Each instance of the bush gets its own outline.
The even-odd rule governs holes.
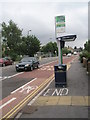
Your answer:
[[[19,54],[16,58],[16,61],[20,61],[22,58],[22,56],[21,58]]]
[[[90,52],[84,50],[79,56],[80,58],[78,59],[82,62],[81,63],[83,62],[83,57],[84,57],[89,60],[90,60]]]
[[[84,57],[82,53],[79,55],[79,60],[80,60],[82,64],[83,62],[83,57]]]
[[[10,56],[13,61],[15,61],[17,57],[17,54],[12,52],[11,52]]]
[[[69,51],[68,48],[67,49],[66,47],[62,49],[62,54],[68,54],[70,52],[71,53],[70,49]]]

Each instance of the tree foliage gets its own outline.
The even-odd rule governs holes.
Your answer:
[[[40,42],[36,37],[32,35],[32,36],[23,37],[22,39],[21,50],[22,54],[31,56],[35,56],[33,55],[36,54],[40,49]],[[24,49],[23,50],[23,48],[24,48]]]
[[[4,51],[4,56],[8,55],[7,56],[9,55],[10,56],[13,58],[17,57],[17,54],[19,54],[20,45],[21,41],[22,32],[15,23],[11,20],[10,19],[8,26],[4,21],[2,24],[2,32],[3,42],[3,46],[4,48],[2,49],[6,49]]]
[[[87,58],[89,62],[90,60],[90,40],[86,41],[86,43],[84,45],[84,49],[80,55],[80,61],[82,62],[83,61],[83,57]]]
[[[62,50],[63,55],[64,54],[67,54],[72,51],[68,50],[67,46],[66,48],[65,46]]]
[[[20,45],[21,41],[22,32],[13,21],[9,21],[9,25],[5,25],[7,24],[3,22],[2,25],[2,29],[3,27],[2,32],[2,37],[4,37],[3,41],[6,46],[12,51],[13,50],[14,52],[15,50],[17,54],[18,50],[18,49]]]
[[[18,24],[15,24],[11,19],[8,24],[8,26],[4,21],[2,24],[2,35],[3,41],[2,46],[3,56],[9,56],[14,60],[16,60],[17,57],[21,55],[25,55],[34,56],[35,53],[39,51],[40,47],[40,41],[34,36],[36,35],[30,36],[28,35],[27,37],[23,36],[22,35],[22,30],[20,30],[20,28],[16,25]]]
[[[52,43],[54,42],[50,42],[48,43],[42,47],[41,51],[45,53],[50,53],[55,54],[57,53],[54,53],[58,51],[57,44],[56,42]]]
[[[75,46],[74,49],[77,49],[77,46]]]
[[[86,41],[86,43],[84,45],[84,49],[88,51],[89,53],[90,51],[90,40]]]

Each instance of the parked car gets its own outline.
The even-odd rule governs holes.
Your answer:
[[[39,61],[34,57],[27,57],[23,58],[17,65],[16,63],[16,70],[17,72],[21,70],[28,71],[26,70],[31,70],[31,72],[34,68],[38,68],[39,64]]]
[[[4,66],[8,65],[12,65],[13,64],[13,60],[12,62],[11,58],[7,57],[3,58],[0,58],[0,66],[4,67]]]
[[[70,57],[73,55],[70,53],[68,53],[67,56]]]

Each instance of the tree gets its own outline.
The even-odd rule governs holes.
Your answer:
[[[2,24],[2,29],[3,45],[2,44],[3,48],[2,46],[3,52],[3,56],[9,55],[7,56],[9,56],[14,60],[15,60],[19,57],[17,56],[24,55],[35,56],[33,55],[37,53],[35,52],[38,52],[40,48],[40,42],[35,36],[35,35],[24,37],[24,35],[22,38],[22,30],[20,30],[18,26],[11,20],[10,19],[8,26],[4,21]]]
[[[2,32],[3,42],[5,49],[5,55],[8,55],[12,57],[12,58],[18,56],[16,55],[21,53],[19,52],[20,50],[20,46],[21,42],[22,32],[15,23],[11,20],[10,20],[8,25],[7,26],[5,22],[2,23]]]
[[[40,49],[40,42],[35,36],[35,35],[30,36],[28,35],[27,37],[23,37],[22,40],[21,49],[21,53],[24,55],[28,55],[32,57],[33,55],[34,57],[34,53],[35,55]]]
[[[77,49],[77,46],[75,46],[74,49]]]
[[[81,47],[79,47],[79,52],[82,52],[83,50],[83,48]]]
[[[42,47],[41,51],[45,53],[50,53],[55,54],[57,53],[54,53],[58,51],[57,44],[56,42],[52,43],[54,42],[50,42],[48,43]]]
[[[90,40],[86,41],[86,43],[84,45],[84,49],[88,51],[89,53],[90,51]]]
[[[87,58],[89,62],[90,60],[90,40],[86,41],[86,43],[84,45],[84,49],[80,55],[80,61],[83,62],[83,57]]]
[[[58,49],[57,44],[55,41],[53,44],[53,52],[56,54],[58,53]],[[56,52],[57,53],[55,53],[55,52]]]
[[[62,50],[63,55],[64,54],[68,54],[70,52],[67,47],[64,47]]]

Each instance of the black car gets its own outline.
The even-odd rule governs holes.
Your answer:
[[[39,62],[35,57],[27,57],[23,58],[17,65],[16,63],[16,70],[17,72],[21,70],[28,71],[26,70],[31,70],[31,72],[34,68],[38,68]]]

